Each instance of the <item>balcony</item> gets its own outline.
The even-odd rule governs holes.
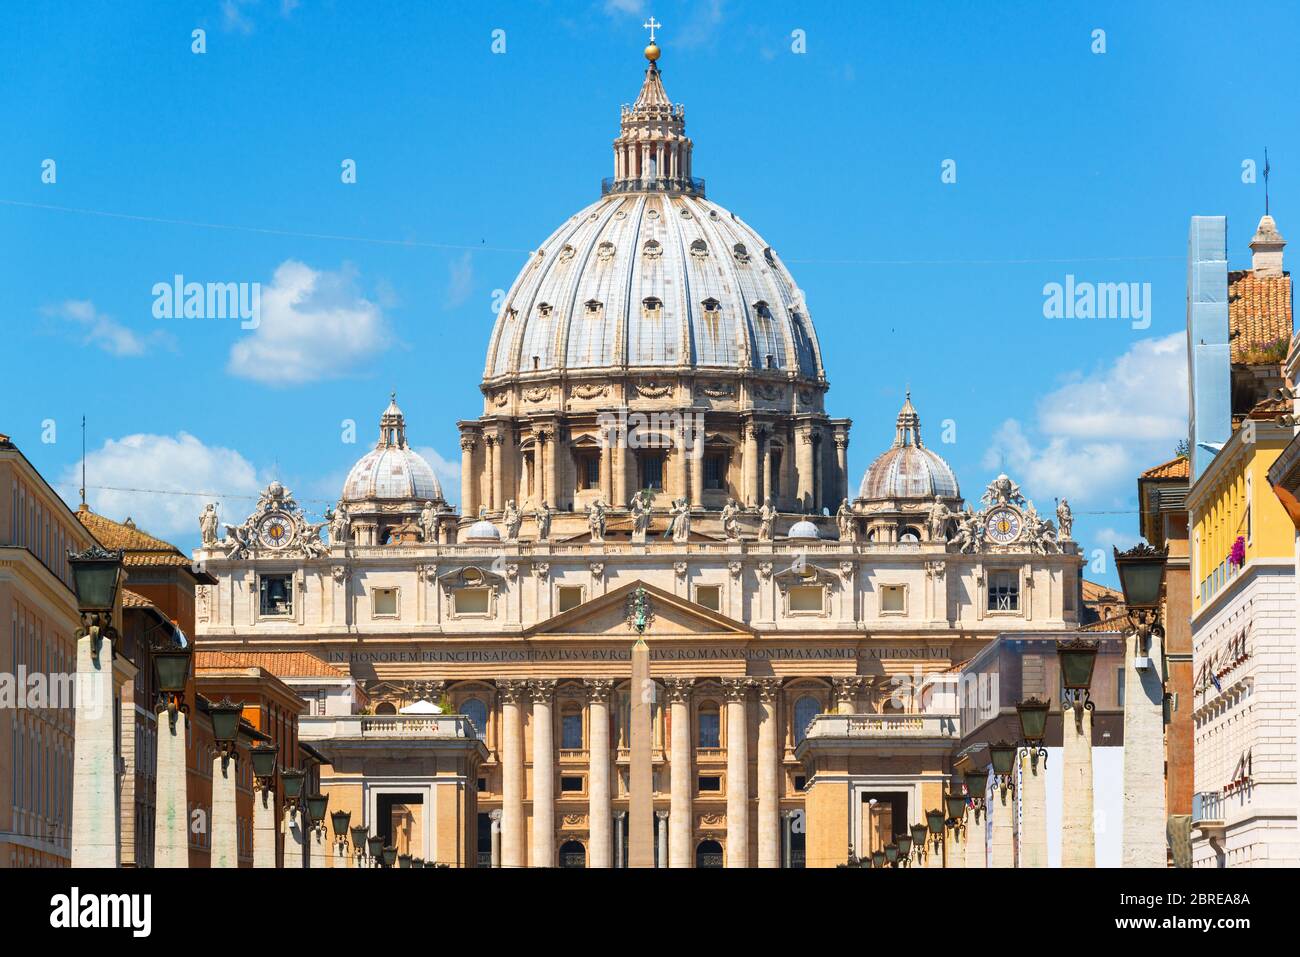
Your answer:
[[[601,195],[642,192],[659,192],[694,195],[701,198],[705,197],[705,180],[701,178],[691,177],[689,178],[648,178],[644,179],[604,178],[601,184]]]
[[[1217,791],[1194,792],[1192,799],[1192,826],[1201,830],[1208,836],[1222,833],[1225,827],[1223,795]]]
[[[901,714],[820,714],[813,719],[795,752],[796,759],[805,760],[820,754],[839,754],[881,750],[893,753],[928,753],[949,751],[960,739],[960,721],[958,715],[937,713]]]

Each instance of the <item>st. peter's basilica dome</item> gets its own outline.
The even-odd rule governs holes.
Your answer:
[[[404,417],[393,396],[381,418],[379,439],[374,448],[355,463],[344,484],[341,500],[346,503],[377,501],[412,501],[441,503],[444,498],[440,483],[426,460],[407,445]]]
[[[871,501],[909,499],[932,500],[936,495],[949,500],[960,498],[958,483],[952,470],[942,457],[922,445],[919,417],[911,402],[909,392],[896,421],[896,435],[893,445],[873,462],[864,474],[859,491],[859,499]]]

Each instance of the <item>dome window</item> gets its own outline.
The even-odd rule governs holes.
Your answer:
[[[775,253],[769,246],[764,249],[764,256],[769,265],[773,266],[777,265]]]
[[[703,300],[701,304],[707,318],[716,318],[720,312],[721,304],[716,298],[710,297]]]
[[[572,259],[575,254],[574,246],[566,244],[562,249],[559,257],[562,262],[566,262]]]
[[[537,308],[539,316],[544,319],[549,317],[553,308],[550,304],[543,302],[544,303],[539,303]]]
[[[681,218],[685,219],[689,219],[693,218],[691,213],[689,209],[682,207],[680,211]]]
[[[709,254],[707,244],[701,239],[695,239],[690,246],[690,254],[697,259],[705,259]]]
[[[747,264],[750,260],[749,254],[744,244],[738,243],[733,246],[733,254],[736,261],[742,264]]]
[[[646,259],[653,260],[658,260],[662,254],[662,245],[656,240],[650,238],[643,246],[643,254]]]
[[[604,241],[599,244],[597,251],[598,259],[602,262],[609,262],[614,258],[615,252],[615,247],[613,243],[608,241]]]
[[[647,297],[642,302],[644,313],[647,318],[657,319],[661,316],[663,304],[661,300],[655,297]]]
[[[589,319],[599,319],[603,312],[603,303],[595,299],[591,299],[584,302],[585,317]]]

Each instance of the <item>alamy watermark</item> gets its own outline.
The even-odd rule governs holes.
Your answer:
[[[1130,321],[1132,329],[1141,330],[1149,328],[1151,321],[1151,282],[1102,282],[1078,281],[1073,274],[1067,274],[1064,283],[1050,282],[1043,286],[1043,316],[1049,319],[1113,319]]]
[[[241,319],[240,328],[247,330],[257,329],[260,324],[261,298],[261,284],[257,282],[186,282],[183,275],[177,273],[171,282],[157,282],[150,291],[154,298],[152,312],[156,319]]]
[[[602,412],[596,417],[601,449],[612,446],[633,449],[682,449],[693,459],[699,459],[704,454],[705,424],[704,412],[629,412],[625,406],[614,412]]]

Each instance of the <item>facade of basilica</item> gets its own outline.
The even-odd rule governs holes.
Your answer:
[[[221,531],[209,508],[196,558],[217,583],[200,587],[196,617],[199,648],[232,652],[307,651],[322,661],[319,689],[308,675],[294,682],[312,706],[301,735],[333,762],[320,775],[334,808],[425,860],[461,866],[624,866],[637,833],[651,832],[659,866],[831,866],[937,808],[964,743],[957,702],[934,689],[999,636],[1075,632],[1080,618],[1082,563],[1063,501],[1050,521],[1003,475],[968,504],[950,467],[922,439],[922,420],[908,396],[894,422],[859,424],[859,438],[882,448],[856,488],[848,480],[849,419],[831,417],[822,349],[801,292],[772,247],[742,219],[704,197],[681,107],[666,97],[653,44],[639,97],[622,111],[613,172],[598,201],[566,220],[529,258],[505,299],[487,344],[481,416],[461,421],[462,483],[454,509],[427,463],[413,451],[395,398],[380,416],[377,443],[350,471],[337,507],[311,523],[285,488],[273,483],[248,518]],[[650,688],[631,688],[629,603],[638,592],[649,607]],[[638,699],[651,704],[649,777],[634,774],[630,717]],[[653,806],[653,821],[629,821],[629,810]],[[633,787],[649,779],[649,801]]]

